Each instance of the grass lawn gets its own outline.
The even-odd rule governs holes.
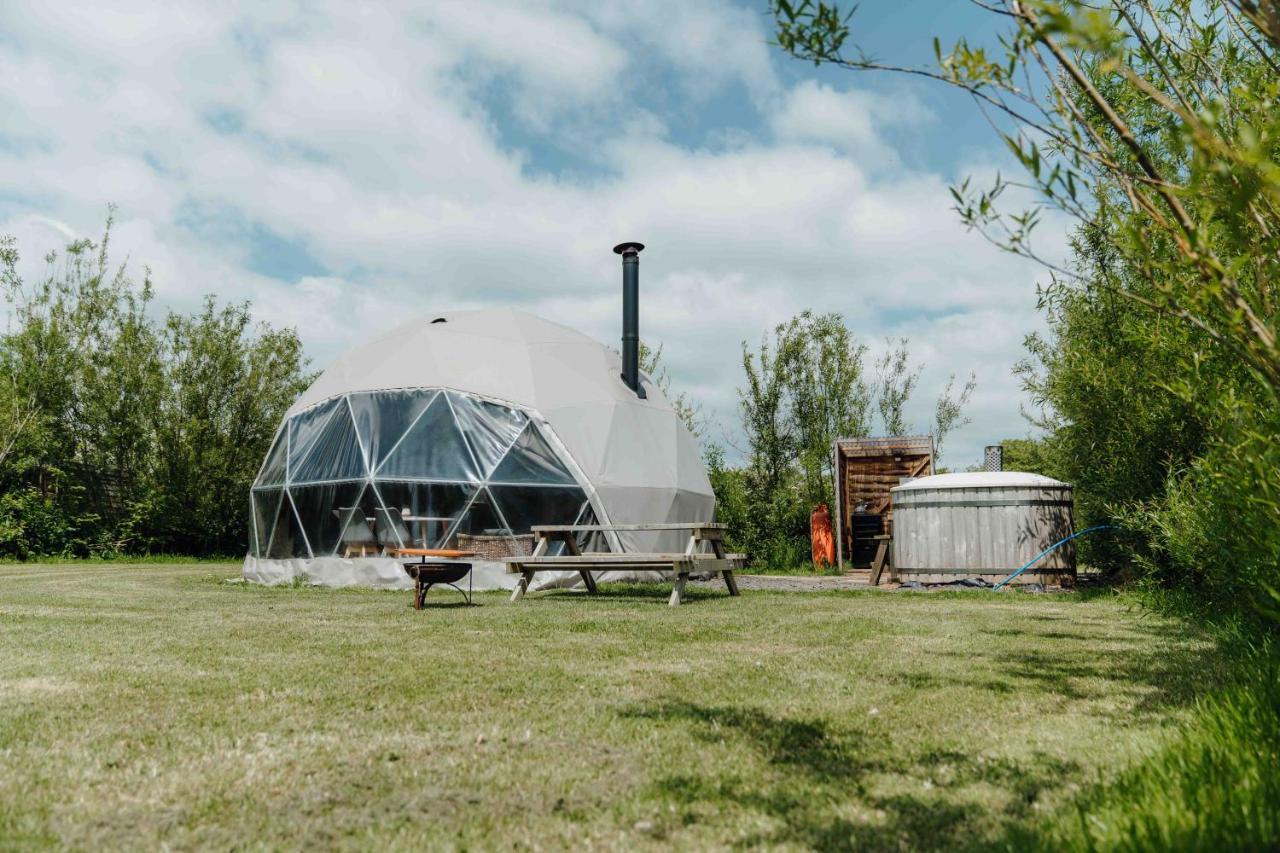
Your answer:
[[[1223,669],[1219,650],[1184,625],[1140,613],[1121,598],[1011,593],[751,592],[730,600],[720,587],[694,590],[679,610],[665,606],[669,587],[606,588],[596,600],[565,592],[535,594],[513,606],[500,594],[477,595],[478,608],[461,608],[444,592],[422,613],[410,609],[410,594],[229,585],[237,565],[0,565],[0,847],[389,846],[393,847],[602,846],[946,847],[991,843],[1073,806],[1072,798],[1158,747]]]

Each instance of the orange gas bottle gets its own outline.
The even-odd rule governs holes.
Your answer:
[[[831,566],[834,562],[834,539],[830,515],[827,505],[821,503],[812,511],[810,519],[813,563],[819,567]]]

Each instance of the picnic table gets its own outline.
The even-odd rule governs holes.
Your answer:
[[[537,572],[552,571],[578,571],[589,593],[598,592],[593,573],[629,569],[669,570],[674,576],[673,590],[669,600],[671,607],[681,603],[688,578],[692,574],[721,574],[731,596],[740,595],[733,572],[743,562],[743,555],[724,553],[725,524],[706,522],[597,525],[540,525],[530,528],[537,542],[532,555],[506,559],[507,573],[522,575],[510,599],[514,603],[524,596]],[[661,532],[666,531],[690,531],[684,553],[642,553],[582,552],[577,543],[578,534],[602,532]],[[555,543],[564,543],[564,554],[549,556],[548,551]],[[711,548],[711,553],[704,553],[703,544]]]

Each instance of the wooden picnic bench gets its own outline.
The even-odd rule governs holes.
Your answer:
[[[725,524],[702,522],[682,523],[619,524],[611,525],[543,525],[531,527],[537,543],[531,556],[507,558],[507,573],[522,575],[510,599],[514,603],[525,595],[536,573],[548,571],[578,571],[589,593],[598,591],[593,573],[629,569],[671,571],[674,577],[673,590],[669,600],[671,607],[681,603],[687,580],[691,574],[721,574],[731,596],[740,595],[733,572],[743,561],[743,555],[725,553],[724,542]],[[684,553],[650,553],[581,552],[576,538],[583,533],[687,531],[690,535]],[[557,542],[564,544],[564,554],[548,556],[547,551]],[[705,542],[711,549],[711,553],[704,553],[702,547]]]

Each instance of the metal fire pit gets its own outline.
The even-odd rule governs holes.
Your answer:
[[[407,562],[402,564],[405,571],[415,580],[414,607],[418,610],[423,609],[426,595],[432,586],[439,584],[448,585],[462,595],[468,605],[472,605],[472,587],[471,574],[472,564],[467,562],[434,561],[428,562],[424,561],[418,562]],[[465,576],[468,580],[468,587],[465,592],[458,584]]]

